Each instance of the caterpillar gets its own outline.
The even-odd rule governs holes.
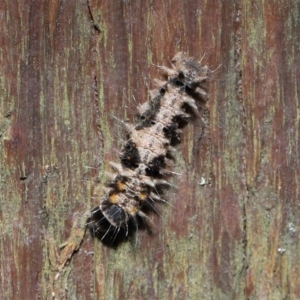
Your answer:
[[[130,223],[137,229],[141,219],[148,225],[147,209],[155,209],[155,202],[167,202],[161,197],[164,189],[170,185],[167,180],[172,175],[171,164],[173,157],[174,146],[180,143],[182,128],[188,124],[193,118],[200,116],[199,110],[207,101],[206,83],[208,79],[208,68],[181,52],[176,54],[172,60],[172,68],[159,66],[165,81],[156,80],[157,88],[150,92],[150,99],[138,107],[138,118],[134,125],[123,122],[127,132],[127,138],[121,150],[119,163],[110,162],[113,172],[108,174],[109,180],[104,194],[100,200],[100,204],[92,210],[88,224],[94,234],[104,238],[109,232],[116,236],[122,230],[127,237]]]

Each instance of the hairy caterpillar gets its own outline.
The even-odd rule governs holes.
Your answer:
[[[139,119],[135,125],[124,123],[127,131],[127,139],[122,148],[120,156],[120,163],[110,163],[114,173],[108,175],[110,179],[106,192],[101,198],[99,206],[93,209],[88,223],[94,234],[104,237],[111,231],[115,237],[121,229],[128,235],[128,226],[131,222],[137,229],[139,219],[143,219],[144,223],[148,224],[146,212],[149,207],[154,209],[154,202],[166,202],[161,197],[161,193],[165,187],[169,185],[166,179],[172,174],[170,166],[172,155],[173,147],[180,142],[181,129],[194,117],[199,116],[198,108],[207,101],[207,96],[205,86],[208,76],[208,66],[201,67],[200,63],[186,56],[180,51],[172,60],[172,68],[161,66],[160,68],[166,81],[156,81],[158,88],[151,92],[151,99],[138,107]]]

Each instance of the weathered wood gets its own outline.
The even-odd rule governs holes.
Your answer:
[[[1,299],[51,299],[54,295],[58,299],[299,299],[299,188],[299,114],[300,8],[299,1],[202,1],[198,0],[140,1],[60,1],[56,0],[34,1],[0,1],[0,58],[0,153],[0,289]],[[208,109],[204,117],[207,126],[202,136],[200,122],[186,128],[177,156],[174,171],[183,174],[171,180],[179,189],[170,190],[165,196],[174,207],[158,205],[161,216],[149,215],[154,225],[152,236],[140,230],[136,248],[129,242],[121,244],[117,249],[107,247],[87,233],[78,252],[58,276],[56,247],[68,238],[75,219],[98,204],[108,160],[116,161],[123,133],[110,114],[122,120],[134,117],[137,104],[145,101],[155,78],[159,78],[158,65],[169,65],[173,55],[181,49],[197,59],[202,59],[214,71],[210,83]],[[206,185],[199,185],[203,176]]]

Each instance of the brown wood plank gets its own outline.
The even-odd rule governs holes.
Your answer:
[[[0,58],[0,153],[0,287],[1,299],[52,299],[52,291],[57,299],[298,299],[300,295],[298,284],[299,270],[299,188],[299,68],[300,54],[299,1],[202,1],[198,0],[100,1],[93,0],[81,1],[10,1],[0,0]],[[146,102],[148,90],[154,87],[153,78],[159,78],[158,64],[169,66],[171,57],[181,49],[198,60],[204,55],[203,62],[215,71],[210,80],[208,110],[203,119],[208,123],[202,136],[200,122],[186,127],[173,171],[183,174],[171,180],[178,188],[168,192],[166,197],[174,207],[157,205],[162,218],[151,213],[153,235],[140,229],[136,248],[129,242],[121,244],[117,249],[107,247],[87,233],[78,252],[57,278],[55,248],[69,236],[74,220],[98,204],[109,160],[117,161],[116,149],[120,149],[124,132],[110,114],[122,120],[134,118],[137,104]],[[206,183],[199,186],[202,176]]]

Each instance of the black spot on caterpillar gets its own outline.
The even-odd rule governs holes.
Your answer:
[[[192,119],[199,116],[199,108],[206,104],[207,98],[205,85],[208,78],[208,67],[204,66],[180,52],[172,60],[172,68],[160,67],[164,77],[165,81],[157,81],[158,88],[151,92],[151,99],[138,107],[138,117],[135,125],[125,124],[127,131],[127,139],[122,148],[120,156],[120,164],[110,162],[114,173],[109,174],[110,180],[107,186],[107,190],[100,200],[100,204],[92,210],[88,224],[94,234],[103,240],[111,235],[113,242],[122,232],[122,236],[128,236],[133,228],[137,229],[143,225],[147,228],[151,228],[147,215],[148,210],[155,210],[155,202],[166,202],[161,196],[164,190],[169,184],[166,179],[172,174],[170,169],[173,147],[180,143],[181,130]]]

